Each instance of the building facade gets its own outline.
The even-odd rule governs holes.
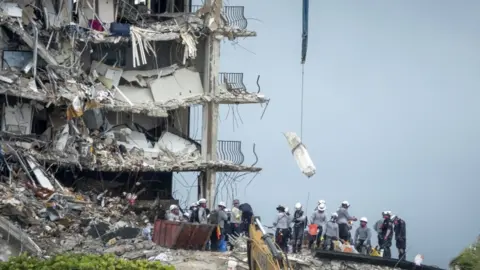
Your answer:
[[[241,142],[219,140],[217,136],[219,105],[263,103],[269,101],[260,93],[248,91],[243,83],[243,73],[220,72],[220,42],[225,39],[256,36],[254,32],[248,31],[243,7],[223,6],[222,0],[208,0],[203,6],[196,6],[187,0],[149,0],[145,1],[111,0],[18,0],[0,2],[2,70],[0,74],[0,87],[2,103],[2,147],[5,164],[10,172],[13,167],[27,170],[33,182],[44,188],[55,190],[57,181],[68,184],[88,183],[100,190],[106,189],[104,180],[108,180],[110,192],[132,191],[144,200],[172,200],[172,173],[187,171],[202,171],[199,181],[199,196],[207,198],[212,208],[215,195],[216,171],[245,171],[258,172],[260,168],[244,165]],[[202,139],[190,138],[190,107],[194,105],[203,105]]]

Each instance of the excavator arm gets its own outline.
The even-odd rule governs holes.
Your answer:
[[[266,232],[262,225],[259,217],[254,217],[249,227],[249,234],[250,238],[248,246],[248,262],[250,270],[291,270],[293,269],[288,261],[287,257],[276,244],[272,236],[266,233]]]

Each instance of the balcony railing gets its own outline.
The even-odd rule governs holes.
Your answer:
[[[233,94],[237,94],[246,93],[247,91],[245,84],[244,86],[243,77],[243,73],[230,73],[220,72],[218,78],[218,83],[221,84],[225,84],[227,89],[227,90]]]
[[[243,142],[239,141],[218,140],[217,143],[217,160],[220,160],[229,161],[237,165],[239,165],[243,164],[245,158],[243,153],[242,150],[242,143]],[[197,142],[201,144],[201,140],[196,140]]]
[[[244,7],[242,6],[224,6],[222,10],[222,15],[223,17],[226,21],[227,26],[234,28],[242,29],[243,30],[247,28],[248,24],[248,22],[244,15]],[[194,13],[196,12],[204,6],[200,5],[192,5],[191,12]]]

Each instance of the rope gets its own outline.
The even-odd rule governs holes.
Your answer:
[[[304,110],[304,64],[302,64],[301,84],[301,104],[300,129],[300,138],[303,143],[303,128]]]

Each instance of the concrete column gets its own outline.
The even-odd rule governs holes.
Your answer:
[[[216,29],[221,23],[221,10],[223,7],[223,0],[206,0],[205,4],[211,12],[206,16],[205,21],[209,22],[212,17],[215,21],[209,27],[211,31],[206,39],[204,75],[203,79],[205,95],[210,96],[216,96],[218,92],[218,82],[217,78],[219,73],[220,55],[220,43],[221,39],[217,38]],[[215,102],[211,101],[204,104],[203,109],[202,142],[202,156],[204,161],[217,161],[217,155],[218,125],[219,105]],[[201,186],[206,187],[201,192],[201,197],[207,198],[207,204],[210,209],[215,208],[216,182],[216,171],[212,169],[205,170],[204,182]]]

